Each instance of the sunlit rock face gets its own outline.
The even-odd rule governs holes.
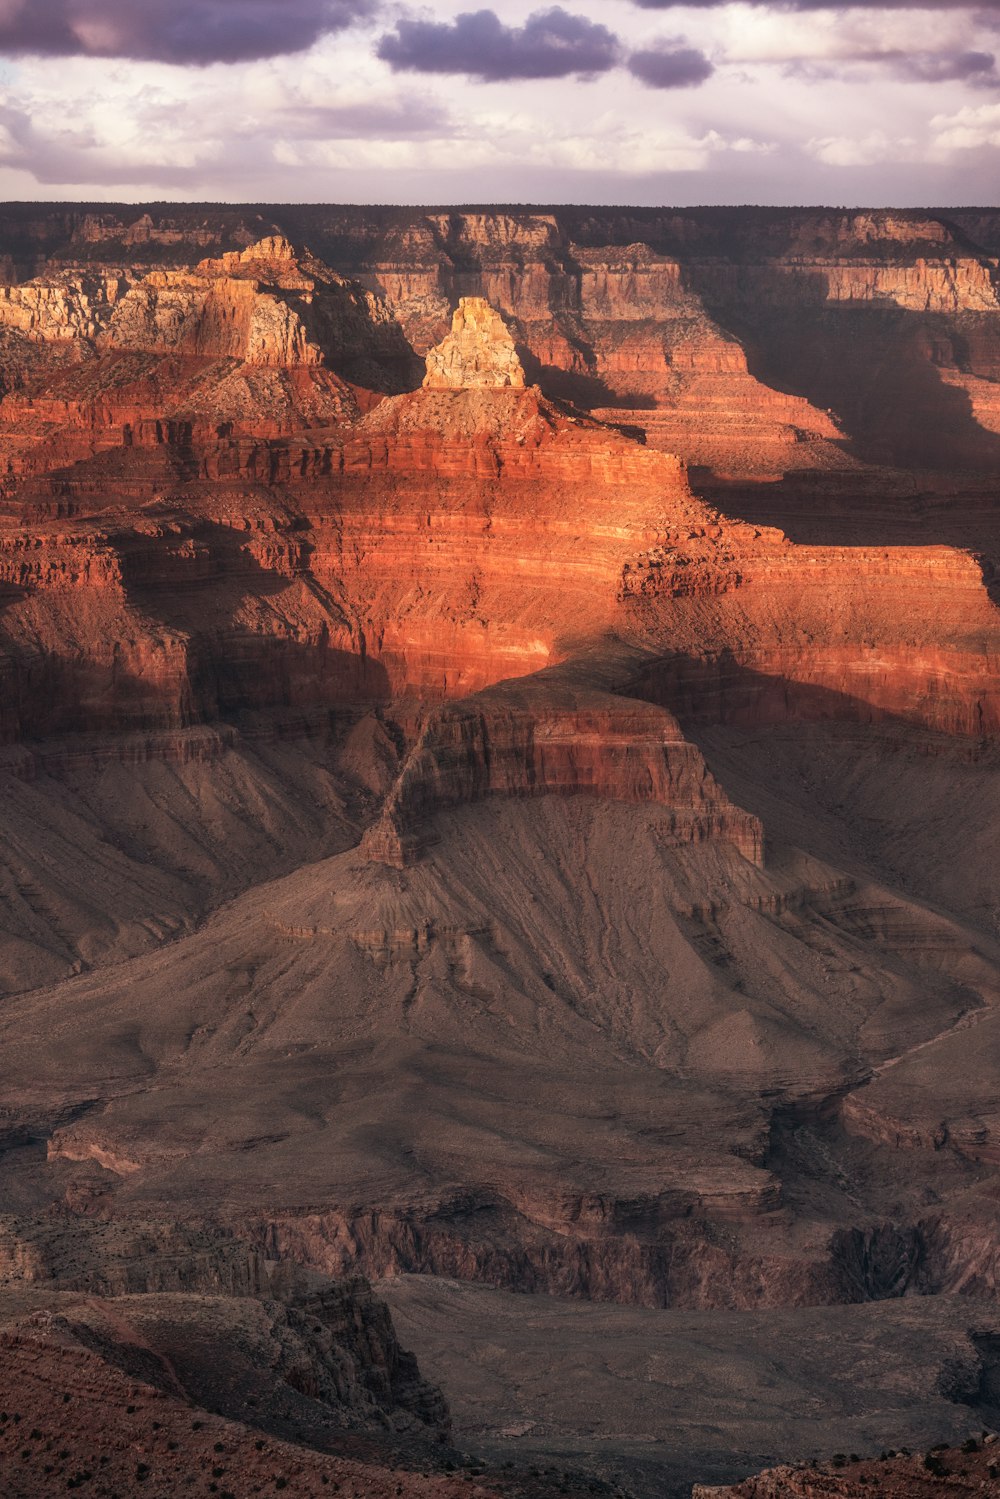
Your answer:
[[[450,336],[428,353],[424,388],[434,390],[523,388],[526,382],[523,368],[510,333],[499,314],[483,298],[462,298],[454,315]]]

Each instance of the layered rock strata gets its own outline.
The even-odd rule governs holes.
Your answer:
[[[755,864],[763,860],[763,831],[758,821],[732,806],[712,778],[698,749],[685,739],[673,715],[624,698],[559,685],[557,673],[518,691],[496,689],[455,709],[439,710],[424,728],[383,808],[379,823],[366,834],[363,846],[372,858],[402,868],[418,855],[429,819],[440,809],[469,804],[491,795],[523,797],[585,793],[604,800],[651,804],[666,809],[660,832],[686,844],[722,837]]]

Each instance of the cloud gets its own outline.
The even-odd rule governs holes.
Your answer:
[[[976,87],[990,87],[1000,85],[1000,81],[996,69],[996,58],[992,53],[977,51],[943,51],[906,54],[887,53],[880,60],[887,62],[900,78],[908,81],[933,83],[937,82],[964,81]]]
[[[864,68],[878,68],[900,82],[930,84],[961,82],[972,88],[999,88],[1000,84],[995,55],[989,52],[944,50],[933,52],[907,52],[901,49],[860,50],[853,54],[843,54],[834,60],[815,61],[808,59],[796,60],[785,66],[785,76],[801,78],[814,83],[854,77],[864,78]]]
[[[397,21],[396,30],[381,37],[376,54],[395,71],[468,75],[488,81],[501,81],[562,78],[575,75],[587,78],[604,73],[619,63],[623,52],[617,37],[605,26],[556,7],[532,14],[522,27],[506,26],[492,10],[461,13],[452,23],[405,19]]]
[[[937,115],[931,121],[935,151],[943,159],[948,159],[952,153],[973,151],[1000,147],[1000,103],[975,107],[966,107],[950,115]]]
[[[810,139],[804,146],[808,154],[826,165],[838,167],[865,167],[881,163],[912,157],[916,150],[916,142],[910,138],[891,138],[880,130],[875,130],[862,137],[832,136]]]
[[[378,0],[0,0],[0,55],[37,54],[51,56],[101,56],[189,65],[256,60],[306,50],[323,36],[374,15]]]
[[[192,142],[174,141],[168,153],[127,149],[109,149],[100,142],[84,122],[69,123],[51,133],[41,130],[25,110],[3,103],[0,107],[0,166],[27,172],[35,182],[44,186],[82,181],[112,188],[146,181],[156,188],[179,188],[196,177],[199,164],[199,151]]]
[[[405,95],[395,100],[358,101],[354,103],[293,107],[277,111],[273,117],[275,128],[300,140],[342,140],[393,141],[425,137],[444,137],[451,133],[452,125],[448,112],[438,102]]]
[[[628,60],[628,71],[647,86],[658,89],[669,89],[696,86],[706,81],[714,72],[713,65],[703,52],[674,41],[655,45],[633,53]]]

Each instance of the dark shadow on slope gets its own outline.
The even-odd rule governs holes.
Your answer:
[[[593,375],[573,370],[566,370],[554,365],[542,363],[520,339],[517,347],[529,384],[538,385],[546,397],[567,402],[584,411],[613,406],[617,404],[615,395],[604,381]]]
[[[270,722],[278,735],[314,731],[318,719],[348,709],[366,709],[390,700],[389,676],[381,664],[357,653],[330,647],[321,640],[311,645],[280,637],[221,629],[197,634],[169,659],[147,661],[144,671],[117,650],[109,659],[83,658],[70,652],[39,649],[30,656],[10,653],[0,673],[0,743],[14,743],[83,734],[153,733],[230,722],[260,731]]]
[[[419,388],[425,371],[424,360],[417,355],[407,338],[401,324],[394,319],[378,320],[359,287],[323,287],[307,313],[309,333],[319,345],[329,368],[348,383],[385,395],[399,394]]]
[[[968,369],[968,350],[957,318],[907,310],[889,302],[829,302],[827,276],[822,272],[776,273],[770,283],[761,282],[756,299],[738,284],[728,293],[716,282],[714,268],[691,263],[685,269],[691,285],[702,297],[709,314],[744,346],[751,375],[774,389],[807,399],[814,406],[832,412],[849,438],[855,455],[866,463],[917,467],[1000,472],[1000,436],[980,426],[967,393],[944,380],[941,369]]]
[[[245,548],[245,533],[212,523],[195,522],[180,535],[135,536],[119,553],[127,601],[141,616],[134,641],[96,642],[92,655],[41,642],[29,651],[21,640],[0,635],[0,653],[6,655],[0,711],[0,737],[8,742],[74,733],[167,730],[239,718],[246,713],[307,714],[388,701],[391,683],[384,667],[365,653],[331,645],[331,634],[344,623],[331,606],[312,640],[301,639],[299,621],[282,615],[279,600],[297,574],[268,571]]]
[[[802,470],[788,472],[778,481],[719,480],[702,468],[688,471],[693,491],[727,516],[759,526],[779,528],[795,545],[843,547],[910,547],[949,546],[973,552],[983,561],[985,577],[993,577],[994,559],[1000,558],[1000,505],[994,480],[966,475],[949,482],[940,475],[884,469],[844,471]]]
[[[308,568],[308,544],[290,538],[286,571],[279,572],[263,567],[246,546],[246,533],[218,524],[198,521],[191,529],[191,540],[203,552],[198,576],[191,580],[189,558],[171,552],[168,537],[149,550],[122,551],[123,579],[129,599],[143,613],[188,636],[187,663],[188,718],[192,723],[228,719],[249,711],[321,709],[384,702],[390,698],[389,676],[382,664],[368,657],[361,642],[356,653],[330,645],[331,630],[344,627],[344,617],[314,583]],[[326,615],[313,642],[300,639],[298,621],[283,618],[279,600],[297,578],[302,580]],[[261,603],[263,628],[254,629],[245,616]]]
[[[683,655],[667,655],[646,666],[635,678],[621,686],[622,693],[654,702],[675,714],[687,730],[701,724],[755,728],[791,723],[822,723],[895,724],[910,730],[928,730],[973,741],[997,730],[993,720],[1000,705],[959,695],[950,698],[941,692],[941,685],[908,708],[851,695],[821,684],[767,673],[742,664],[727,650],[705,660]],[[925,706],[933,702],[935,721],[931,720]]]

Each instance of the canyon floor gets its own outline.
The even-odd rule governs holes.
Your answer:
[[[1000,613],[1000,213],[723,210],[6,207],[0,220],[0,1448],[5,1496],[229,1494],[688,1496],[694,1485],[740,1495],[1000,1493],[989,1434],[1000,1425]]]

